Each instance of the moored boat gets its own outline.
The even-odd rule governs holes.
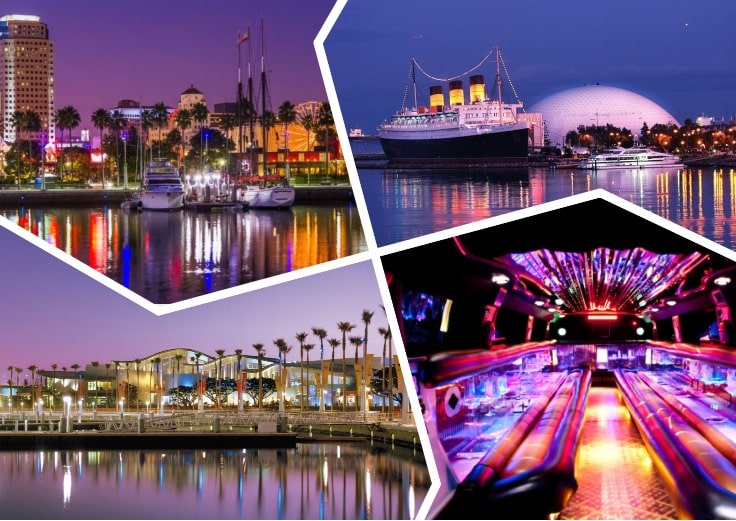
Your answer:
[[[238,200],[249,208],[284,208],[292,206],[295,196],[295,189],[291,186],[273,186],[263,187],[256,185],[247,185],[240,191]]]
[[[588,170],[592,170],[616,168],[644,168],[657,167],[684,166],[681,158],[675,155],[649,149],[645,147],[636,147],[628,148],[616,147],[618,148],[609,149],[581,161],[578,168]]]
[[[379,126],[378,136],[385,155],[391,162],[462,163],[514,163],[527,162],[530,140],[531,123],[516,112],[523,107],[522,103],[504,103],[501,98],[500,51],[496,46],[496,73],[497,99],[492,99],[486,95],[484,76],[477,74],[469,77],[469,103],[465,103],[465,94],[462,80],[449,78],[449,106],[445,102],[443,88],[440,84],[430,87],[429,106],[419,106],[415,98],[414,108],[404,108],[392,116],[390,120]],[[417,68],[421,70],[416,60],[412,59],[412,78]]]
[[[140,208],[144,210],[179,210],[184,207],[185,191],[183,183],[177,169],[167,160],[158,159],[151,161],[144,171],[144,176],[140,193]]]

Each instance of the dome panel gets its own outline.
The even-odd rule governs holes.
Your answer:
[[[644,123],[651,127],[656,124],[675,125],[680,126],[679,122],[668,112],[660,106],[647,98],[631,91],[614,87],[598,85],[589,85],[562,91],[546,97],[526,110],[541,113],[547,129],[550,145],[560,146],[564,143],[565,135],[571,130],[576,130],[580,126],[604,126],[610,124],[616,127],[629,129],[634,136],[638,136]]]

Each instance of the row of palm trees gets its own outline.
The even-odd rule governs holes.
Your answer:
[[[304,410],[306,398],[310,393],[304,390],[309,381],[305,377],[305,367],[310,368],[310,354],[314,348],[319,347],[322,360],[326,342],[331,349],[328,381],[330,382],[331,410],[335,411],[335,350],[342,348],[342,362],[341,366],[342,380],[342,410],[347,411],[346,388],[346,361],[348,344],[354,347],[354,363],[359,363],[359,347],[363,347],[362,357],[364,364],[362,380],[355,383],[359,398],[358,405],[362,410],[367,410],[366,393],[371,381],[370,376],[370,368],[366,367],[369,326],[374,315],[372,311],[364,310],[361,317],[364,326],[363,335],[350,335],[358,326],[348,321],[341,321],[336,324],[339,335],[330,338],[325,328],[316,326],[311,328],[311,333],[303,331],[296,333],[295,338],[299,344],[301,377],[300,382],[300,409]],[[383,348],[381,360],[381,392],[384,397],[388,395],[389,412],[393,413],[393,399],[392,394],[394,375],[391,330],[380,326],[377,331],[383,340]],[[162,360],[159,356],[150,359],[149,390],[158,389],[158,398],[159,404],[164,390],[160,388]],[[292,351],[292,346],[283,338],[278,338],[272,341],[278,352],[279,364],[279,379],[283,378],[287,354]],[[259,395],[258,408],[262,410],[263,368],[263,359],[266,354],[266,349],[263,343],[252,344],[258,360]],[[226,355],[225,349],[217,349],[216,370],[217,404],[220,408],[220,385],[223,375],[223,359]],[[20,388],[20,376],[24,369],[12,365],[8,367],[10,378],[7,383],[10,388],[11,401],[13,394],[13,376],[15,372],[15,386]],[[42,382],[36,380],[38,366],[32,365],[27,368],[31,373],[31,387],[33,392]],[[234,349],[237,358],[236,375],[242,374],[243,349]],[[137,386],[140,382],[140,371],[145,360],[134,359]],[[115,361],[104,365],[108,375],[113,365],[117,376],[121,362]],[[284,391],[285,386],[283,379],[279,386],[280,391],[279,400],[280,408],[283,409]],[[179,366],[184,358],[184,354],[176,354],[176,374],[179,374]],[[197,367],[195,372],[199,375],[199,364],[204,354],[200,352],[195,352]],[[127,403],[132,403],[130,394],[132,386],[128,385],[124,390]],[[130,382],[130,363],[125,363],[127,373],[126,382]],[[75,372],[80,368],[80,364],[73,364],[68,367]],[[90,363],[95,369],[101,365],[97,360]],[[105,400],[107,404],[113,403],[114,399],[108,396]],[[53,371],[57,370],[58,364],[54,363],[50,365]],[[384,399],[381,406],[383,413],[386,400]],[[320,396],[320,406],[325,406]],[[63,366],[61,371],[67,371],[67,367]],[[156,383],[152,380],[156,373]],[[320,374],[323,367],[320,363]],[[24,386],[29,387],[26,380]],[[108,391],[112,394],[112,386]],[[178,383],[173,386],[178,389]]]
[[[259,122],[267,132],[279,124],[283,125],[288,149],[289,126],[298,123],[306,130],[308,152],[311,132],[324,129],[324,141],[326,148],[331,135],[334,135],[334,121],[329,103],[324,102],[316,115],[308,113],[299,118],[295,106],[289,101],[282,102],[277,114],[265,110],[258,116],[248,102],[244,101],[240,110],[242,114],[226,113],[219,118],[219,126],[225,134],[224,148],[211,156],[216,159],[226,159],[229,166],[229,153],[235,149],[245,149],[244,144],[237,148],[231,139],[230,132],[241,124],[253,120]],[[157,129],[158,156],[163,157],[171,153],[181,166],[187,147],[183,137],[188,129],[194,126],[198,129],[199,155],[202,170],[206,167],[204,150],[209,129],[206,124],[210,114],[206,105],[201,102],[188,109],[178,110],[173,120],[174,130],[178,130],[178,136],[167,135],[168,151],[161,150],[165,142],[161,132],[169,126],[169,111],[164,102],[157,102],[151,108],[141,110],[140,125],[136,130],[140,135]],[[15,128],[17,137],[15,154],[18,158],[18,177],[19,183],[24,153],[19,148],[22,142],[28,145],[27,175],[35,175],[36,161],[41,162],[43,138],[33,140],[31,136],[43,130],[41,117],[33,110],[15,112],[11,118],[11,124]],[[128,121],[120,110],[109,111],[100,107],[91,114],[91,123],[99,133],[101,145],[114,154],[118,177],[121,169],[120,152],[120,141],[124,147],[128,146],[126,138],[130,130]],[[81,125],[81,115],[74,106],[68,105],[58,109],[53,116],[62,143],[67,132],[67,144],[58,162],[58,172],[62,179],[69,173],[64,171],[67,155],[72,154],[72,131]],[[103,187],[105,182],[105,162],[102,161],[101,172]],[[25,141],[19,138],[25,134]]]

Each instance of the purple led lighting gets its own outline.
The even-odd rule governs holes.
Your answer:
[[[688,254],[657,254],[642,248],[615,250],[608,248],[598,248],[588,252],[561,252],[542,249],[530,252],[510,254],[510,259],[530,276],[559,297],[570,311],[616,311],[635,312],[640,311],[642,301],[650,303],[666,290],[681,282],[695,267],[708,258],[706,254],[696,252]]]

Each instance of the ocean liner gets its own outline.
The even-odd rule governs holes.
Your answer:
[[[523,103],[503,103],[501,96],[502,79],[500,72],[501,57],[500,50],[495,47],[497,99],[492,99],[486,95],[484,76],[479,74],[469,76],[469,102],[466,103],[463,82],[459,77],[444,80],[449,82],[449,105],[445,104],[443,85],[432,85],[429,90],[429,106],[419,106],[416,101],[416,70],[423,72],[415,58],[411,60],[411,72],[414,79],[414,107],[402,109],[378,127],[378,136],[386,158],[391,162],[458,164],[518,163],[527,161],[531,124],[518,116],[516,111],[523,107]],[[491,52],[472,71],[476,70],[495,52]],[[433,80],[443,80],[425,74]]]

